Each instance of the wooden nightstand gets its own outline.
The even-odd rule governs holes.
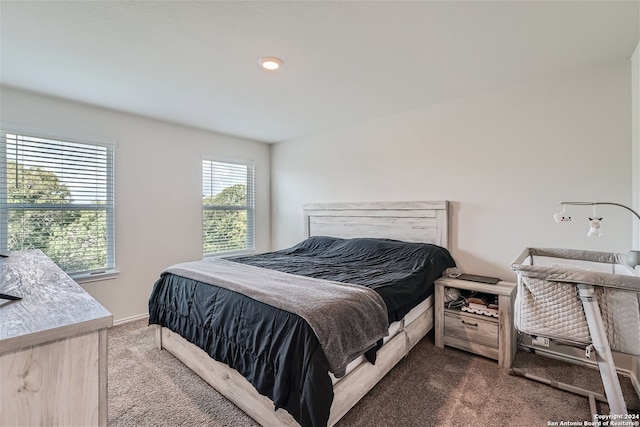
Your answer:
[[[510,368],[516,353],[516,334],[513,324],[513,306],[516,289],[516,283],[502,281],[494,285],[444,277],[435,281],[435,346],[442,348],[446,345],[454,347],[497,360],[500,366]],[[456,309],[445,308],[444,297],[444,291],[445,287],[469,291],[474,291],[498,296],[499,306],[498,318],[466,312]]]

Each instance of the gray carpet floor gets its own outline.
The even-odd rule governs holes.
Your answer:
[[[338,427],[406,426],[548,426],[555,422],[583,422],[591,420],[588,399],[523,378],[511,375],[494,361],[451,348],[435,348],[432,335],[428,335],[360,402],[338,423]],[[165,350],[156,350],[154,330],[148,327],[146,319],[112,327],[109,332],[109,426],[169,426],[254,427],[259,425],[218,393]],[[603,393],[598,370],[519,350],[513,365],[531,373]],[[628,378],[619,376],[628,405],[640,406],[640,401]],[[607,404],[598,403],[598,413],[608,413]]]

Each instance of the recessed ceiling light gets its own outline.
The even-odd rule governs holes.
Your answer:
[[[283,62],[282,60],[276,57],[262,57],[259,62],[260,66],[266,70],[270,71],[274,71],[279,69],[282,66]]]

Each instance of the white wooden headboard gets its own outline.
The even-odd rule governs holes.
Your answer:
[[[305,237],[314,236],[329,236],[343,238],[365,237],[384,238],[400,240],[411,242],[430,243],[447,248],[449,239],[448,220],[448,201],[415,201],[413,202],[371,202],[349,203],[316,203],[303,205]]]

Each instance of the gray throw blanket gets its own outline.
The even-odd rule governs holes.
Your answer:
[[[186,262],[169,267],[162,273],[170,273],[238,292],[258,301],[300,316],[310,325],[316,335],[328,361],[331,372],[337,377],[343,377],[348,363],[375,345],[378,340],[388,335],[388,317],[385,304],[379,294],[372,290],[362,286],[330,281],[295,275],[233,262],[217,258],[211,258],[200,261]]]

